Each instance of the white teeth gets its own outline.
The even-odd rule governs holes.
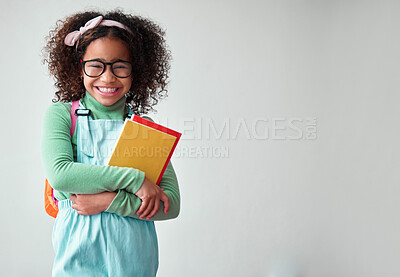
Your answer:
[[[112,88],[98,87],[99,90],[104,93],[115,93],[113,92],[117,91],[118,88]]]

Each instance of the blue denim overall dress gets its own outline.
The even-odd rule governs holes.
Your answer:
[[[104,212],[89,216],[79,215],[71,206],[72,202],[68,199],[59,201],[59,211],[55,223],[52,236],[54,249],[56,253],[53,268],[53,276],[59,277],[64,276],[84,277],[88,276],[99,277],[105,276],[116,277],[126,277],[133,276],[144,277],[155,276],[158,268],[158,245],[154,222],[140,220],[128,217],[122,217],[115,214]],[[78,116],[76,129],[77,133],[77,162],[95,165],[106,165],[123,125],[124,121],[120,120],[94,120],[89,116]],[[79,108],[84,108],[80,102]]]

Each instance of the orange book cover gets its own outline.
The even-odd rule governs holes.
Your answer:
[[[146,119],[135,115],[129,120],[128,118],[125,122],[110,159],[108,165],[112,166],[129,167],[136,168],[144,172],[147,178],[156,184],[159,184],[179,140],[182,134]]]

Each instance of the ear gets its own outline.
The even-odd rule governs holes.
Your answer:
[[[80,78],[83,79],[85,72],[84,74],[84,69],[82,65],[82,61],[84,60],[80,59],[80,64],[79,62],[80,68]]]

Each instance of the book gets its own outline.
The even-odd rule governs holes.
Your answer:
[[[145,172],[146,177],[156,184],[159,184],[179,140],[182,134],[166,127],[136,115],[130,119],[126,119],[109,161],[108,165],[112,166],[129,167],[135,168]]]

